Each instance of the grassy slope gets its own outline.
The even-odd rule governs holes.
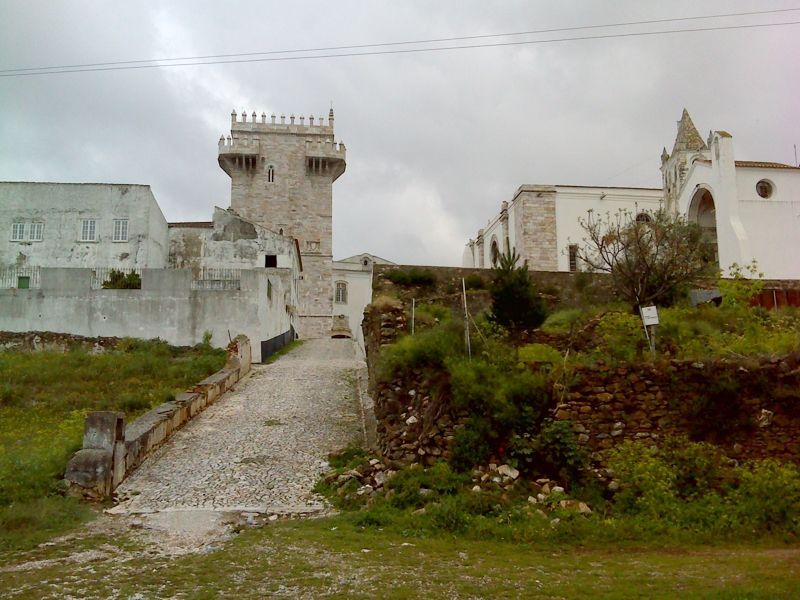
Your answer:
[[[79,349],[64,353],[51,352],[29,353],[0,352],[0,547],[19,544],[30,534],[34,541],[86,518],[87,513],[76,504],[58,496],[61,474],[70,455],[79,448],[82,439],[84,415],[90,410],[123,410],[129,419],[166,400],[222,367],[226,358],[224,350],[172,348],[163,343],[132,341],[122,342],[121,350],[94,355]]]
[[[47,561],[16,570],[0,569],[0,589],[5,589],[7,597],[61,597],[69,595],[91,598],[127,597],[139,592],[144,597],[257,598],[272,594],[291,597],[386,598],[562,597],[567,598],[793,598],[800,587],[800,548],[728,546],[679,548],[525,545],[486,541],[471,541],[449,537],[414,538],[375,529],[359,530],[341,517],[284,523],[244,532],[214,552],[170,558],[148,556],[123,536],[74,540],[13,557],[0,555],[0,562]],[[95,555],[82,563],[65,559],[91,548]]]

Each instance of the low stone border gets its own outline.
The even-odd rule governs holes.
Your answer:
[[[123,412],[101,411],[89,413],[86,418],[82,449],[71,458],[66,468],[65,477],[70,494],[94,500],[109,498],[114,489],[177,430],[234,386],[251,369],[251,346],[248,338],[240,334],[228,345],[228,358],[225,366],[184,393],[178,395],[174,401],[167,402],[151,410],[126,426]]]

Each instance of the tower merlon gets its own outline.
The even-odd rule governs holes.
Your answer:
[[[332,112],[328,115],[327,124],[324,118],[309,115],[307,123],[304,115],[299,115],[299,119],[293,114],[289,115],[288,123],[285,114],[280,114],[280,122],[276,122],[277,118],[273,112],[268,120],[266,113],[261,113],[260,119],[255,111],[248,117],[247,111],[242,111],[241,115],[237,115],[236,111],[231,112],[231,130],[260,131],[277,131],[303,133],[317,133],[332,134],[334,123]]]

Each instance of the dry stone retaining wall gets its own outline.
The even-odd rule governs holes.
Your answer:
[[[603,364],[575,368],[567,384],[555,384],[553,418],[572,422],[579,444],[591,452],[596,463],[603,464],[605,452],[626,440],[649,440],[655,443],[667,436],[682,435],[719,444],[728,455],[741,460],[772,457],[800,463],[800,355],[779,359],[746,362],[718,361],[707,363],[675,360],[665,364],[642,364],[611,367]],[[390,382],[378,381],[376,371],[380,350],[407,330],[407,317],[401,307],[380,309],[372,306],[366,310],[364,326],[371,395],[374,400],[377,423],[377,446],[392,469],[415,462],[429,464],[438,458],[449,458],[453,437],[467,416],[454,411],[450,404],[446,374],[417,370]]]

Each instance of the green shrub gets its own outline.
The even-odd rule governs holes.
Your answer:
[[[454,496],[443,498],[439,503],[428,506],[427,511],[432,524],[438,529],[454,533],[462,532],[467,526],[470,521],[470,516],[465,509],[464,503],[460,497]]]
[[[732,495],[733,505],[740,521],[743,525],[761,531],[789,531],[800,534],[800,471],[796,465],[785,463],[772,459],[750,462],[738,470],[740,482],[738,487]]]
[[[464,285],[467,290],[478,290],[487,288],[487,284],[481,276],[477,274],[470,274],[464,278]]]
[[[430,502],[436,501],[441,497],[455,494],[462,487],[469,482],[469,477],[453,471],[445,461],[440,461],[425,469],[419,465],[413,465],[399,471],[385,483],[385,488],[394,492],[389,499],[390,505],[396,508],[420,507]],[[421,493],[422,488],[430,491],[425,494]]]
[[[537,433],[527,433],[513,436],[508,453],[521,469],[528,474],[547,475],[568,484],[581,480],[589,463],[587,454],[578,443],[572,430],[571,422],[564,420],[549,420],[544,421]]]
[[[542,330],[549,333],[569,333],[580,321],[584,313],[581,309],[573,308],[571,309],[564,309],[556,311],[550,314],[541,326]]]
[[[686,436],[671,436],[664,439],[658,451],[659,457],[672,468],[675,476],[675,485],[677,493],[680,497],[689,500],[701,497],[716,490],[720,485],[720,481],[724,476],[723,457],[719,448],[711,444],[701,442],[697,443],[690,442]]]
[[[420,303],[421,304],[416,304],[415,311],[417,318],[429,316],[430,322],[434,322],[443,323],[451,318],[451,313],[450,309],[444,306],[436,304]]]
[[[120,270],[115,269],[111,269],[106,280],[102,284],[102,289],[141,289],[141,278],[139,274],[133,271],[126,273]]]
[[[422,269],[414,267],[407,269],[394,269],[384,273],[384,277],[396,284],[405,287],[429,287],[435,284],[437,280],[435,273],[428,269]]]
[[[647,343],[640,317],[621,312],[609,312],[602,317],[597,327],[597,331],[603,341],[601,351],[604,356],[617,360],[631,362],[642,356]]]
[[[459,325],[452,326],[448,324],[421,332],[417,335],[402,337],[393,344],[382,349],[377,369],[378,378],[384,381],[390,380],[397,374],[416,368],[426,366],[436,368],[442,366],[449,357],[464,354],[463,331]]]
[[[501,256],[498,267],[493,270],[493,278],[490,288],[492,300],[491,319],[496,323],[507,330],[516,339],[523,331],[536,329],[544,321],[547,315],[547,311],[544,301],[539,296],[531,279],[526,261],[522,266],[516,266],[519,258],[515,251]]]
[[[490,429],[486,419],[472,417],[464,427],[455,432],[451,454],[451,463],[456,471],[463,472],[469,470],[475,465],[486,463],[492,453],[492,448],[489,443],[490,435]]]
[[[684,410],[690,424],[690,435],[694,440],[709,439],[719,441],[726,440],[733,434],[750,428],[752,424],[744,399],[739,392],[739,381],[735,374],[728,372],[717,372],[707,369],[707,384],[702,395],[695,396],[689,401]]]
[[[520,362],[525,363],[532,363],[541,362],[555,364],[563,362],[564,358],[559,350],[547,344],[533,343],[521,347],[518,354]]]
[[[657,449],[643,444],[627,440],[612,451],[608,465],[622,486],[614,496],[614,506],[624,514],[641,514],[649,518],[664,518],[674,511],[678,501],[675,489],[676,473],[659,457]]]

